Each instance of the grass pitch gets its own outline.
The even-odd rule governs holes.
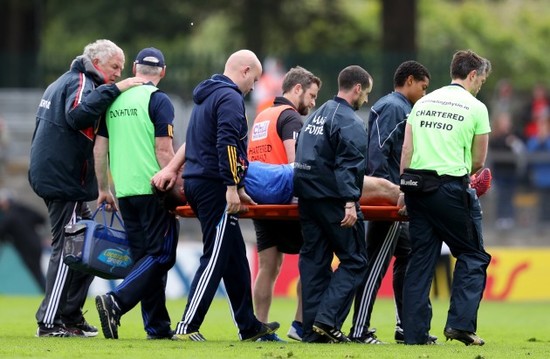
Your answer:
[[[95,338],[38,338],[34,336],[36,329],[34,314],[40,302],[41,297],[26,297],[0,296],[0,357],[5,358],[164,358],[327,358],[467,358],[475,359],[504,358],[550,358],[550,303],[518,303],[482,302],[478,322],[478,333],[487,343],[482,347],[467,347],[459,342],[445,342],[442,332],[448,304],[448,300],[433,300],[432,334],[438,336],[440,345],[434,346],[408,346],[395,344],[393,340],[394,313],[392,300],[377,300],[371,323],[378,328],[377,337],[388,345],[376,345],[348,344],[343,345],[317,344],[304,344],[289,340],[285,343],[244,343],[238,341],[237,330],[232,321],[227,302],[223,299],[215,299],[200,332],[207,338],[207,342],[178,342],[167,340],[147,341],[142,326],[140,311],[138,306],[122,317],[118,340],[105,340],[101,333]],[[291,299],[276,298],[272,306],[270,320],[278,320],[281,324],[278,334],[284,339],[295,312],[295,301]],[[169,300],[168,307],[174,325],[182,315],[187,300]],[[88,311],[86,317],[90,323],[99,327],[99,321],[93,298],[89,298],[84,309]],[[344,332],[349,331],[350,323],[349,319],[343,328]]]

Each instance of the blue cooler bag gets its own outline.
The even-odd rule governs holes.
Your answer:
[[[76,221],[65,226],[65,239],[63,259],[65,263],[72,269],[91,274],[106,279],[120,279],[125,277],[129,272],[133,265],[129,244],[122,220],[116,212],[112,212],[110,224],[108,226],[103,203],[94,213],[91,219]],[[96,222],[95,218],[98,212],[102,212],[103,223]],[[113,227],[113,222],[116,217],[120,225],[121,229]]]
[[[292,164],[270,164],[257,161],[251,161],[249,165],[244,181],[246,193],[258,204],[287,204],[291,202],[293,197],[293,175],[294,169]]]

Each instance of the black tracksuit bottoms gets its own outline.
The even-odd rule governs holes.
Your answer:
[[[169,337],[171,321],[166,305],[166,291],[167,274],[176,262],[176,253],[179,235],[179,223],[175,216],[165,209],[154,195],[139,195],[119,198],[119,205],[130,244],[134,264],[131,271],[125,278],[111,293],[115,298],[123,314],[129,311],[140,302],[144,328],[148,335],[163,337]]]
[[[252,337],[261,329],[262,323],[254,316],[251,288],[251,275],[244,241],[238,221],[238,216],[226,213],[226,194],[227,186],[220,181],[194,178],[185,178],[184,185],[187,199],[200,222],[203,236],[203,253],[200,259],[200,263],[192,282],[187,304],[182,319],[177,325],[176,334],[186,334],[198,331],[201,325],[222,280],[225,286],[233,317],[239,330],[239,335],[242,340]]]
[[[313,323],[317,322],[340,329],[348,314],[357,288],[364,277],[367,266],[367,260],[363,214],[358,209],[358,219],[355,225],[350,228],[341,227],[340,222],[345,217],[343,200],[329,199],[310,200],[299,198],[299,214],[304,240],[299,259],[299,268],[302,286],[304,342],[315,342],[321,338],[312,330]],[[340,262],[333,272],[332,265],[335,255]]]
[[[37,323],[50,328],[56,325],[66,324],[67,325],[80,323],[83,319],[82,309],[84,305],[90,284],[95,276],[71,269],[63,262],[63,251],[65,239],[64,228],[71,220],[74,215],[86,219],[91,218],[91,213],[86,202],[65,201],[57,200],[46,200],[51,226],[52,242],[51,253],[46,276],[46,287],[45,296],[36,314]]]
[[[349,337],[361,337],[367,334],[370,326],[371,315],[378,292],[393,256],[395,256],[393,267],[393,287],[396,310],[396,326],[401,326],[402,308],[402,295],[403,283],[410,254],[410,242],[408,232],[408,222],[372,221],[368,223],[366,240],[368,259],[367,272],[361,284],[358,288],[354,303],[353,322]]]

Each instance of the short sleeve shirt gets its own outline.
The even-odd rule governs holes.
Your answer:
[[[145,85],[127,90],[118,97],[109,108],[106,114],[106,133],[110,134],[109,147],[109,156],[110,168],[116,192],[117,197],[122,197],[152,194],[150,179],[160,168],[156,155],[156,137],[172,137],[172,126],[174,115],[173,106],[166,95],[153,86]]]
[[[414,169],[429,169],[437,171],[439,175],[463,176],[470,173],[472,162],[472,143],[475,135],[487,134],[491,132],[487,107],[474,96],[459,85],[450,85],[439,89],[425,96],[415,104],[407,122],[412,126],[413,152],[410,167]]]

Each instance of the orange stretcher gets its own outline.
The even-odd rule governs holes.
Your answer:
[[[239,218],[269,219],[280,220],[298,220],[298,204],[287,204],[285,205],[252,205],[248,206],[248,211],[239,213]],[[383,206],[361,205],[360,208],[363,213],[365,220],[405,221],[408,221],[407,217],[399,215],[398,212],[399,208],[396,206]],[[176,212],[179,216],[188,218],[196,216],[190,206],[186,205],[176,207]]]

